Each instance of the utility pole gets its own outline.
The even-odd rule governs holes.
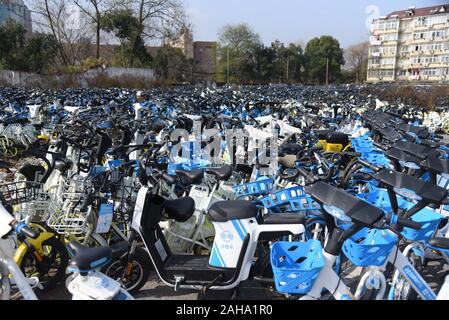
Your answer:
[[[230,54],[229,45],[227,48],[227,83],[229,83],[230,77]]]
[[[326,86],[330,85],[329,84],[329,58],[327,58],[326,61]]]

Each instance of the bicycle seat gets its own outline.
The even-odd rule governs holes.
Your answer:
[[[447,190],[438,186],[432,183],[426,182],[418,178],[387,169],[383,169],[378,173],[373,175],[373,178],[386,185],[391,188],[395,188],[399,195],[401,190],[407,190],[407,195],[403,196],[409,197],[410,190],[414,193],[419,197],[432,203],[440,204],[447,198],[448,192]]]
[[[217,177],[217,179],[222,180],[222,181],[227,180],[231,177],[233,172],[233,168],[232,167],[228,165],[224,165],[224,166],[217,168],[210,168],[206,169],[205,173],[213,175]]]
[[[214,203],[210,208],[208,214],[210,221],[217,222],[227,222],[233,220],[240,220],[252,218],[256,217],[258,213],[258,208],[252,203],[248,201],[242,201],[238,200],[236,201],[222,201]]]
[[[281,225],[300,224],[305,224],[306,220],[306,215],[304,214],[293,213],[291,214],[284,213],[282,214],[274,214],[268,215],[263,218],[263,224],[266,225]]]
[[[392,147],[392,148],[385,152],[385,154],[388,158],[399,161],[411,162],[415,163],[419,163],[420,161],[419,159],[407,153],[406,152],[395,147]]]
[[[419,156],[434,157],[438,157],[439,155],[439,151],[435,149],[421,145],[403,141],[398,141],[400,142],[395,143],[394,147],[398,149],[406,151],[412,154],[418,155]]]
[[[73,166],[73,162],[70,160],[66,158],[57,158],[59,159],[55,160],[55,169],[60,170],[58,171],[64,172],[72,168]]]
[[[301,145],[297,144],[283,143],[279,148],[279,153],[285,155],[297,155],[300,151],[304,149]]]
[[[195,169],[195,170],[188,171],[182,170],[176,170],[176,174],[182,178],[186,184],[200,184],[204,176],[204,171],[199,169]]]
[[[379,131],[382,136],[386,139],[390,141],[395,142],[402,139],[403,138],[401,134],[400,134],[395,130],[392,128],[388,127]]]
[[[436,237],[438,238],[433,238],[428,241],[428,244],[433,247],[439,249],[449,250],[449,238]]]
[[[405,123],[402,123],[397,126],[398,129],[402,131],[408,133],[412,133],[419,137],[417,138],[424,139],[428,138],[430,134],[429,133],[427,129],[425,128],[409,125]]]
[[[429,159],[427,159],[421,163],[424,168],[432,172],[437,173],[449,174],[449,159],[427,158]]]
[[[193,199],[189,197],[184,197],[186,198],[182,198],[174,200],[167,200],[164,204],[165,213],[169,218],[174,220],[178,222],[185,222],[191,218],[195,211],[195,203]]]
[[[72,256],[71,260],[69,264],[69,271],[74,272],[86,273],[103,266],[107,264],[111,260],[112,254],[112,249],[108,247],[100,247],[90,248],[86,247],[75,241],[71,241],[67,247],[69,252]]]
[[[318,203],[341,211],[346,215],[351,218],[352,222],[357,225],[367,227],[371,227],[382,218],[384,217],[384,212],[380,209],[362,200],[357,198],[342,190],[336,188],[324,182],[320,181],[311,186],[306,188],[306,192],[312,196]]]

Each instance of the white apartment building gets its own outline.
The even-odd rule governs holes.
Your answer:
[[[400,81],[417,82],[444,82],[449,81],[449,4],[423,8],[410,7],[406,10],[391,13],[387,16],[372,21],[371,29],[370,46],[369,55],[367,81],[371,83]]]

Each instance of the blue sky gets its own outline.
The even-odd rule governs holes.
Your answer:
[[[350,0],[184,0],[193,27],[195,40],[210,41],[216,40],[219,30],[225,25],[229,23],[233,24],[243,22],[248,23],[254,30],[260,34],[264,42],[268,44],[277,39],[287,43],[300,41],[304,43],[316,36],[325,35],[331,35],[337,38],[343,47],[369,39],[366,23],[371,18],[386,15],[393,11],[406,9],[410,6],[422,7],[440,4],[449,3],[449,0]]]

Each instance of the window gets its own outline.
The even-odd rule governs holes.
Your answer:
[[[430,24],[432,25],[441,24],[445,24],[448,20],[447,15],[439,15],[431,17],[431,21]]]
[[[424,73],[423,71],[424,76],[437,76],[441,74],[441,70],[440,69],[436,69],[432,68],[434,69],[424,69]]]
[[[415,20],[415,25],[416,27],[420,27],[427,26],[429,22],[429,21],[426,17],[422,17]]]
[[[385,66],[386,65],[394,65],[395,61],[395,59],[393,58],[383,58],[382,60],[381,58],[380,64]]]

